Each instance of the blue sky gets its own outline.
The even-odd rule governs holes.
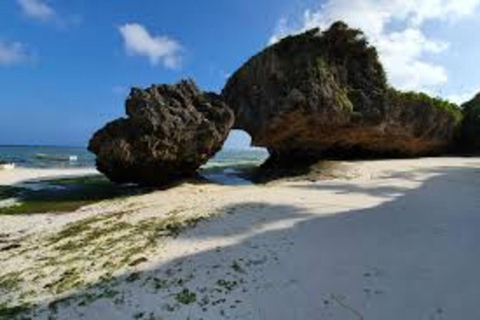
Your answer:
[[[475,33],[480,27],[479,0],[426,0],[422,1],[378,0],[212,0],[208,1],[140,0],[4,0],[0,5],[0,144],[31,144],[86,145],[90,135],[107,121],[123,115],[123,103],[131,85],[147,86],[153,83],[172,83],[183,77],[192,77],[202,89],[219,91],[229,75],[249,57],[282,36],[315,26],[326,27],[331,21],[341,18],[353,25],[364,28],[372,42],[379,47],[392,83],[404,89],[415,89],[461,101],[480,89],[480,73],[475,72],[480,56],[480,41]],[[236,133],[228,142],[227,147],[246,146],[249,140],[243,135]]]

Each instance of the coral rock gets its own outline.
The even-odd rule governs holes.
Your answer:
[[[271,46],[252,58],[229,79],[222,93],[225,102],[234,110],[236,119],[234,127],[248,132],[251,136],[253,145],[267,148],[274,159],[320,159],[326,157],[361,158],[379,155],[411,156],[439,152],[449,144],[453,136],[454,127],[458,121],[449,109],[437,108],[438,101],[409,100],[413,105],[403,103],[404,94],[389,89],[384,71],[375,48],[369,45],[361,31],[350,28],[342,22],[337,22],[324,32],[314,29],[295,36],[290,36]]]
[[[214,154],[220,150],[229,132],[234,120],[233,112],[213,93],[201,93],[192,80],[185,80],[175,85],[163,85],[153,86],[145,90],[133,88],[126,102],[127,118],[121,118],[110,123],[93,135],[89,145],[89,150],[97,155],[97,168],[113,181],[120,183],[136,183],[148,185],[158,185],[165,184],[177,179],[192,176],[198,168],[209,160]]]

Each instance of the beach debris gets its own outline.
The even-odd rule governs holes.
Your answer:
[[[286,166],[306,160],[306,164],[326,158],[367,158],[383,156],[404,157],[442,153],[449,148],[461,118],[461,111],[457,106],[442,100],[431,98],[424,94],[398,92],[388,86],[387,78],[376,49],[368,43],[362,31],[351,28],[343,22],[336,22],[327,30],[312,29],[302,34],[287,37],[253,57],[230,77],[222,93],[225,102],[234,110],[236,118],[234,128],[247,131],[252,138],[252,145],[269,149],[273,164],[285,162]]]
[[[192,80],[184,80],[174,85],[155,85],[145,90],[133,88],[126,102],[127,117],[113,121],[94,134],[89,144],[89,150],[97,155],[96,163],[98,169],[114,182],[123,183],[137,183],[147,185],[162,185],[178,179],[194,175],[197,169],[208,161],[222,146],[227,137],[234,120],[233,112],[214,93],[201,93]]]
[[[344,302],[343,299],[334,294],[331,294],[331,299],[335,301],[337,303],[343,308],[347,310],[353,314],[359,320],[363,320],[364,318],[362,314],[357,310]]]
[[[131,267],[139,265],[143,263],[148,262],[148,259],[145,257],[141,257],[137,259],[136,259],[130,263],[129,262],[129,266],[131,266]]]

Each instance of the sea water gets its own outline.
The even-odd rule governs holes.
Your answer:
[[[78,147],[35,146],[0,146],[0,162],[14,163],[17,167],[38,168],[71,168],[94,167],[95,157],[84,148]]]
[[[35,146],[0,146],[0,162],[14,163],[17,167],[40,168],[70,168],[95,167],[95,156],[89,152],[86,148],[80,147]],[[217,169],[220,172],[232,170],[241,166],[259,165],[267,158],[268,154],[264,149],[256,148],[250,148],[248,149],[235,149],[223,150],[216,154],[203,168],[213,172]]]

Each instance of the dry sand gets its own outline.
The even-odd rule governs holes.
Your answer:
[[[31,315],[36,319],[230,319],[336,319],[340,320],[377,319],[480,319],[480,274],[477,269],[480,264],[480,158],[428,158],[423,159],[344,163],[349,174],[341,178],[318,181],[284,181],[261,186],[246,185],[232,186],[209,184],[185,184],[175,188],[93,205],[74,213],[0,217],[0,240],[7,244],[14,238],[22,247],[0,251],[0,280],[17,275],[16,287],[1,297],[0,304],[16,305],[19,301],[39,304]],[[163,223],[167,218],[174,223],[189,223],[201,217],[211,217],[175,237],[163,236],[157,230],[174,230]],[[78,230],[88,220],[87,230],[56,241],[52,239],[67,228]],[[140,234],[136,227],[157,226],[156,233]],[[110,267],[127,255],[129,266]],[[77,243],[82,245],[69,251],[59,250]],[[145,242],[152,235],[158,236],[159,241]],[[148,244],[131,254],[139,243]],[[61,290],[73,283],[71,290]]]

